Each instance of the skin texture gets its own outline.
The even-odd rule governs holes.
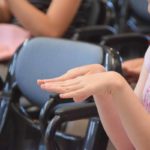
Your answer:
[[[98,64],[93,64],[95,65],[91,64],[93,65],[87,65],[85,66],[87,67],[83,66],[76,68],[71,69],[68,71],[63,75],[62,76],[51,79],[38,80],[38,84],[41,85],[46,83],[46,84],[50,82],[50,84],[52,80],[52,82],[55,81],[62,81],[75,78],[79,76],[89,75],[90,74],[102,72],[105,72],[105,68],[102,66]]]
[[[12,36],[13,37],[15,31],[11,28],[17,27],[15,28],[19,28],[20,27],[13,25],[12,27],[9,23],[9,29],[5,31],[5,36],[1,36],[2,40],[0,38],[1,43],[0,48],[0,61],[7,60],[9,60],[13,55],[16,50],[16,47],[22,43],[25,39],[31,36],[36,37],[36,36],[51,37],[61,37],[65,34],[73,20],[76,14],[81,3],[81,0],[52,0],[46,13],[43,12],[38,9],[28,2],[28,0],[0,0],[0,23],[6,23],[8,24],[12,16],[14,16],[22,27],[23,27],[25,32],[29,35],[25,37],[23,33],[21,37],[18,41],[16,38],[9,38]],[[1,31],[0,32],[4,32],[3,27],[4,26],[6,27],[6,25],[2,24],[4,25],[0,27]],[[8,40],[3,42],[4,39],[8,39]],[[24,39],[21,41],[20,43],[20,39]],[[16,43],[14,43],[14,39]]]
[[[77,102],[82,101],[88,97],[93,95],[103,126],[109,137],[117,149],[122,150],[126,150],[141,149],[148,150],[150,146],[149,142],[150,138],[150,133],[149,129],[150,117],[144,108],[140,101],[144,85],[147,78],[148,74],[147,70],[143,67],[137,87],[135,89],[135,93],[132,89],[121,75],[115,72],[106,72],[102,66],[95,64],[73,69],[69,71],[65,74],[60,77],[52,79],[46,80],[38,80],[37,83],[42,89],[50,92],[54,92],[59,93],[61,98],[73,98]],[[88,71],[91,69],[92,67],[92,71]]]
[[[10,12],[7,4],[5,0],[0,0],[0,23],[4,22],[8,22],[10,18]]]
[[[7,9],[5,9],[5,11],[9,12],[9,17],[7,17],[4,15],[6,17],[4,20],[4,22],[6,18],[11,18],[10,17],[11,15],[15,16],[23,27],[29,31],[30,31],[33,36],[44,36],[57,37],[61,37],[65,32],[68,28],[72,21],[80,5],[81,1],[82,0],[71,0],[73,1],[67,0],[61,0],[63,1],[56,0],[52,0],[52,1],[48,9],[46,14],[42,12],[36,8],[26,0],[5,0],[0,0],[0,10],[3,10],[7,7]],[[5,2],[5,7],[2,5],[3,1]],[[9,11],[8,9],[9,7]]]
[[[77,102],[83,101],[88,97],[92,95],[96,104],[102,124],[110,139],[116,148],[118,150],[150,150],[150,132],[149,128],[150,120],[150,115],[145,109],[142,103],[141,103],[144,86],[149,74],[144,65],[141,70],[140,76],[134,91],[123,77],[119,74],[113,71],[107,72],[96,64],[97,65],[84,66],[81,68],[76,68],[68,72],[60,77],[54,79],[44,80],[38,80],[37,82],[40,87],[44,90],[51,92],[55,92],[59,94],[61,98],[73,98]],[[148,9],[150,12],[150,1],[148,1]],[[90,68],[95,68],[90,72]]]
[[[134,83],[132,82],[137,83],[139,77],[142,67],[144,59],[142,58],[138,58],[134,59],[128,60],[122,63],[122,68],[125,76],[129,83]]]

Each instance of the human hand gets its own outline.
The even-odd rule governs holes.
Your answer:
[[[114,87],[114,82],[115,81],[115,84],[117,79],[115,74],[117,73],[107,72],[101,72],[103,73],[99,73],[89,74],[75,78],[63,81],[54,81],[50,82],[50,81],[40,85],[41,89],[51,92],[59,93],[61,98],[72,98],[77,102],[82,101],[88,98],[89,96],[93,95],[98,95],[103,97],[111,94]],[[113,80],[113,79],[114,78],[116,80]],[[113,76],[115,75],[116,77]],[[112,84],[113,86],[111,86]]]
[[[125,77],[128,81],[129,83],[133,82],[137,82],[138,79],[140,74],[143,62],[143,58],[138,58],[134,59],[128,60],[124,62],[123,61],[122,67]]]
[[[62,76],[51,79],[47,79],[39,80],[37,81],[38,85],[40,85],[50,82],[63,81],[75,78],[77,77],[86,75],[100,72],[105,72],[105,69],[102,65],[98,64],[90,64],[92,65],[87,65],[75,68],[68,71],[63,75]]]

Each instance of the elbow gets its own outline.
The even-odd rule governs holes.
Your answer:
[[[65,34],[63,32],[57,31],[52,31],[48,33],[47,32],[47,36],[57,38],[61,37]]]
[[[143,143],[136,144],[138,145],[135,147],[137,150],[149,150],[150,148],[150,143],[148,141],[148,143],[144,141]]]
[[[62,37],[65,33],[67,29],[67,27],[63,27],[59,25],[52,23],[51,22],[47,20],[47,17],[46,19],[41,22],[43,23],[39,23],[37,26],[37,24],[33,24],[30,26],[26,24],[27,29],[31,31],[30,32],[33,36],[38,37],[36,36],[40,37],[38,36],[47,37],[52,37],[57,38]]]

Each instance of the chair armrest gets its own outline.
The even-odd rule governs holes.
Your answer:
[[[63,107],[56,108],[55,113],[55,115],[60,116],[61,119],[62,117],[63,121],[69,121],[81,119],[86,118],[98,116],[98,113],[94,102],[90,102],[92,103],[73,103],[69,105],[68,104],[64,105],[63,106]]]
[[[116,30],[113,27],[109,26],[100,26],[96,25],[98,26],[91,26],[82,28],[78,28],[73,36],[73,38],[71,39],[75,40],[88,42],[92,43],[96,43],[96,44],[100,42],[102,37],[108,35],[116,34]]]
[[[40,124],[40,129],[42,134],[46,133],[45,132],[45,130],[47,126],[48,120],[51,120],[54,116],[55,114],[54,113],[55,107],[57,107],[66,103],[72,102],[73,101],[72,99],[62,100],[60,99],[59,95],[55,94],[55,95],[49,97],[49,100],[45,103],[40,112],[39,118]]]
[[[62,107],[57,107],[55,110],[55,116],[49,123],[46,130],[44,139],[46,144],[46,149],[49,150],[53,150],[57,149],[57,144],[55,142],[55,135],[58,128],[63,122],[77,120],[85,118],[90,118],[96,116],[98,116],[97,110],[94,102],[90,102],[92,103],[73,103],[69,105],[67,104]]]
[[[48,121],[52,119],[56,114],[57,113],[61,112],[62,113],[66,113],[66,111],[71,111],[73,108],[73,112],[75,108],[76,110],[79,104],[74,103],[72,99],[68,99],[62,100],[59,96],[59,95],[55,94],[57,95],[50,96],[49,100],[45,103],[40,112],[39,118],[40,122],[40,127],[41,133],[43,133],[44,135],[47,125],[48,125]],[[93,102],[93,97],[89,97],[88,100],[87,98],[83,105],[85,105],[85,103],[88,103]],[[79,109],[81,106],[78,108]]]
[[[134,33],[128,33],[126,34],[120,34],[112,36],[107,36],[103,37],[102,42],[101,40],[101,45],[106,45],[115,49],[119,51],[121,56],[123,59],[124,60],[133,58],[142,57],[144,56],[145,52],[148,47],[149,43],[148,37],[142,34]]]

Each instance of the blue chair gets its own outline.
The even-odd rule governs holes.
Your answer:
[[[107,70],[113,70],[121,72],[121,60],[119,54],[111,48],[105,46],[101,46],[80,42],[62,39],[48,38],[41,37],[37,38],[33,38],[24,42],[18,49],[17,53],[14,56],[10,64],[7,76],[4,87],[2,92],[0,104],[0,149],[13,149],[17,150],[32,149],[32,150],[37,149],[41,150],[45,147],[45,143],[43,141],[43,137],[47,137],[48,127],[49,122],[55,115],[57,110],[66,107],[71,108],[75,106],[77,107],[80,106],[72,102],[72,100],[62,100],[54,93],[49,93],[41,90],[37,85],[36,81],[39,79],[52,78],[60,75],[64,73],[68,70],[72,68],[84,65],[91,64],[95,64],[95,63],[104,65]],[[63,144],[62,149],[66,149],[69,144],[72,150],[73,150],[72,146],[75,145],[73,149],[81,149],[84,140],[81,138],[61,133],[54,130],[58,133],[54,137],[58,139],[59,143],[55,145]],[[21,102],[23,98],[25,98],[25,102],[28,101],[29,105]],[[93,116],[97,115],[96,111],[96,107],[94,105],[94,112]],[[93,101],[94,100],[90,97],[88,101]],[[46,142],[47,150],[49,143]],[[84,102],[81,106],[85,106]],[[87,102],[86,104],[91,105],[91,104]],[[102,127],[99,129],[103,131]],[[54,149],[58,146],[52,148],[50,149]],[[85,117],[88,118],[87,114]],[[61,126],[59,129],[61,130]]]

